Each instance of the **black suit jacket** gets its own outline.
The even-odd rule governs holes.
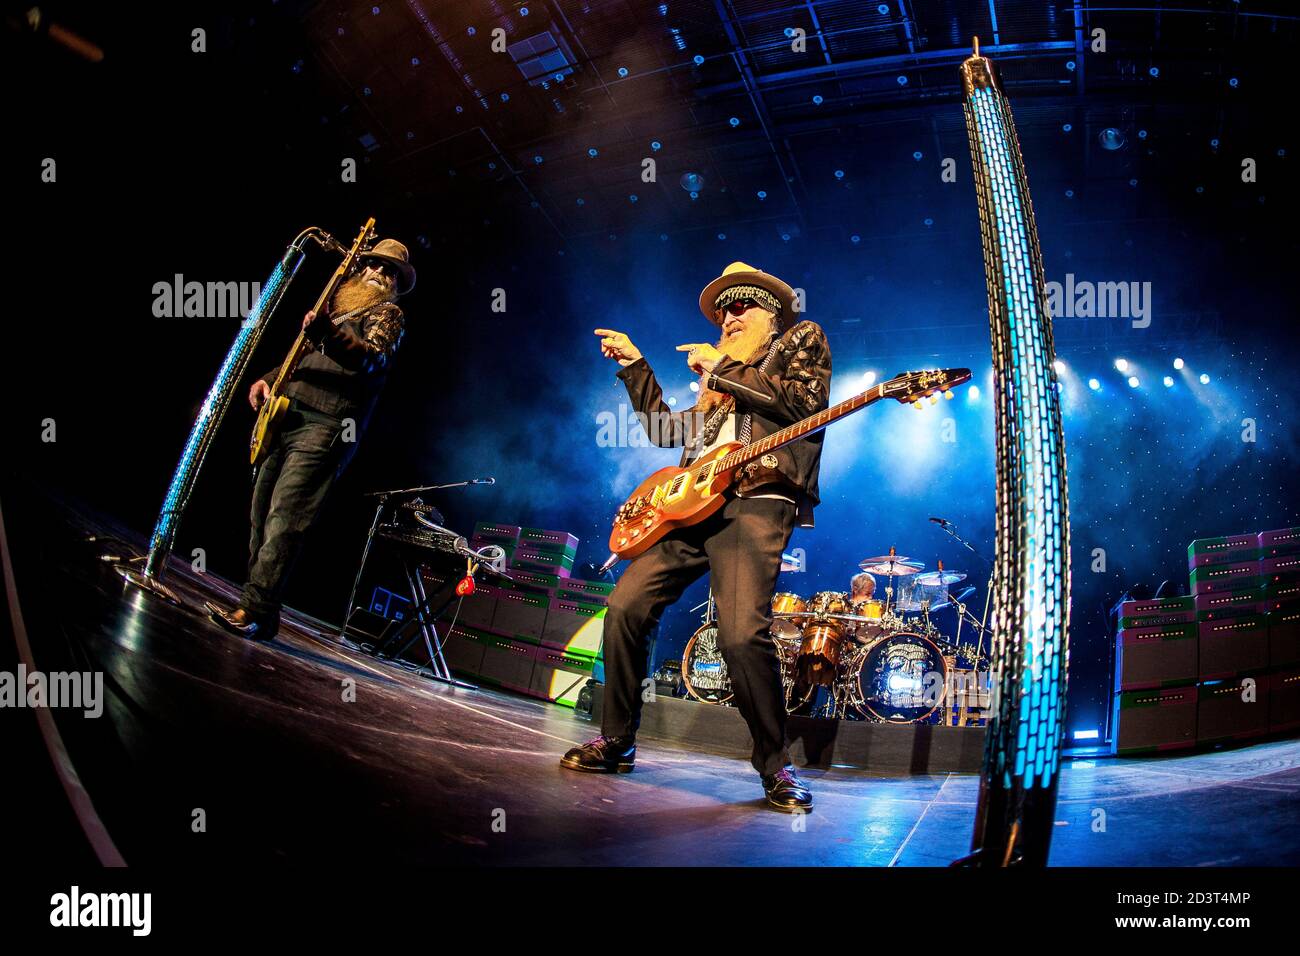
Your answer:
[[[737,416],[750,415],[752,442],[827,408],[832,359],[824,331],[815,323],[804,319],[778,337],[776,351],[764,371],[759,370],[762,358],[746,364],[724,356],[707,379],[707,387],[734,397]],[[799,524],[812,526],[812,508],[820,502],[818,479],[824,431],[782,447],[745,467],[735,487],[742,495],[759,488],[782,485],[789,489],[799,504]],[[643,358],[623,368],[618,376],[624,383],[633,406],[645,425],[648,436],[655,444],[667,447],[688,446],[698,439],[703,417],[691,411],[676,413],[663,401],[662,391],[648,362]]]

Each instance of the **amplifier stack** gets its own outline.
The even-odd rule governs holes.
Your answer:
[[[1188,548],[1189,592],[1188,596],[1122,603],[1117,641],[1114,696],[1114,749],[1121,754],[1150,753],[1253,738],[1300,728],[1300,527],[1274,531],[1194,540]]]
[[[604,613],[613,583],[570,578],[579,540],[567,532],[481,522],[476,527],[469,546],[477,550],[493,544],[505,550],[510,581],[482,584],[446,609],[438,625],[450,669],[467,679],[573,707],[587,679],[600,676]],[[426,571],[426,588],[448,583],[437,573]]]

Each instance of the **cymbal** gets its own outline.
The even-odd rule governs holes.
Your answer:
[[[962,581],[967,577],[967,573],[941,570],[919,574],[914,583],[926,586],[948,585]]]
[[[885,555],[864,559],[859,565],[860,569],[869,573],[895,577],[911,575],[925,568],[925,563],[920,561],[909,561],[906,556],[892,555]]]

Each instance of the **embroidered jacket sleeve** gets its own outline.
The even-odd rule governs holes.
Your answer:
[[[802,321],[783,334],[784,350],[790,358],[778,372],[760,372],[757,367],[746,365],[726,356],[719,361],[708,379],[708,388],[731,395],[735,398],[738,412],[754,411],[771,420],[784,424],[796,422],[828,407],[828,393],[831,374],[831,356],[825,333],[812,321]]]
[[[369,310],[359,323],[361,330],[360,335],[345,323],[332,325],[321,346],[323,353],[345,368],[369,374],[387,369],[402,339],[404,327],[404,314],[395,303],[387,302]]]
[[[675,412],[663,401],[661,388],[649,364],[643,357],[619,370],[618,377],[623,381],[634,410],[651,442],[659,447],[681,447],[689,440],[688,413]]]

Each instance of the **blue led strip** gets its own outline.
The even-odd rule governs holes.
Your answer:
[[[300,243],[294,242],[262,288],[258,301],[245,319],[206,396],[187,439],[179,462],[171,480],[152,534],[144,575],[151,578],[159,578],[172,547],[176,532],[207,450],[266,325],[302,261],[303,255]]]
[[[993,360],[997,466],[996,562],[990,587],[993,593],[994,681],[975,845],[1004,862],[1019,857],[1045,863],[1061,750],[1068,653],[1069,577],[1068,512],[1064,443],[1054,352],[1041,255],[1025,171],[1009,103],[998,87],[990,62],[977,53],[962,64],[965,112],[979,212],[985,266]]]

